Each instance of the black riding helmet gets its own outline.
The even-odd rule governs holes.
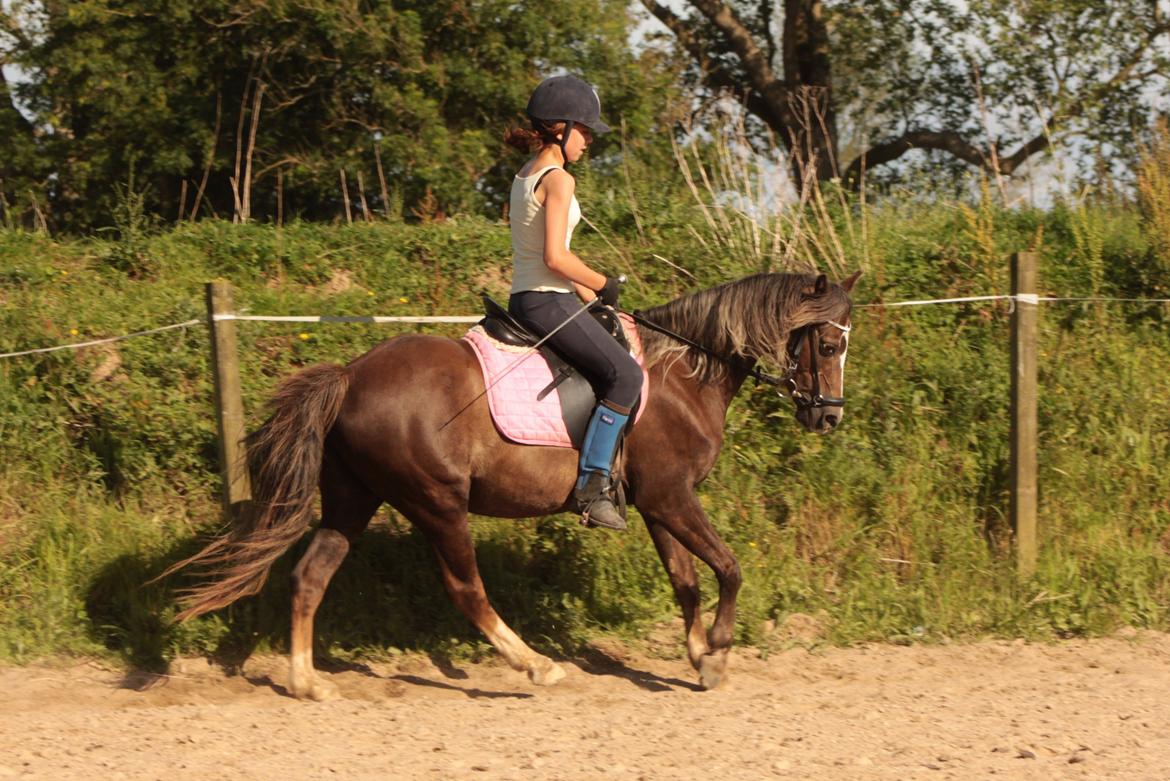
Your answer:
[[[533,121],[554,122],[565,121],[566,125],[560,144],[563,159],[568,162],[565,146],[574,124],[584,125],[596,134],[607,133],[611,128],[600,120],[600,101],[596,91],[585,81],[570,75],[564,75],[546,78],[533,92],[527,107],[527,114]]]

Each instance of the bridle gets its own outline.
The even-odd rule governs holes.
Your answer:
[[[845,399],[841,397],[829,397],[821,395],[818,367],[819,335],[816,340],[818,344],[812,343],[820,325],[832,325],[847,335],[851,330],[851,326],[829,320],[819,323],[812,323],[793,331],[788,340],[787,353],[789,365],[784,378],[790,396],[800,410],[814,409],[828,407],[844,407]],[[812,381],[811,393],[807,394],[798,390],[795,380],[795,375],[798,370],[801,353],[806,342],[809,346],[809,358]]]
[[[786,349],[788,364],[784,375],[779,377],[764,372],[753,366],[747,369],[747,374],[761,383],[785,389],[799,410],[829,407],[844,407],[845,398],[823,396],[820,391],[817,357],[818,350],[810,345],[810,367],[813,385],[811,394],[802,393],[797,387],[795,378],[804,344],[811,341],[819,326],[830,325],[847,334],[851,331],[851,325],[842,325],[833,320],[811,323],[791,332]],[[743,359],[721,355],[702,345],[645,318],[641,313],[621,310],[639,324],[669,337],[721,362],[731,365],[742,364]]]

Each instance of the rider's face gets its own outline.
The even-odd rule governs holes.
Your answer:
[[[568,140],[565,146],[566,156],[569,162],[575,162],[582,156],[585,150],[592,142],[592,131],[587,127],[580,125],[574,124]]]

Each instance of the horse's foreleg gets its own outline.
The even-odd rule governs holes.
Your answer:
[[[658,553],[671,582],[676,599],[681,608],[685,626],[685,634],[688,657],[694,669],[699,669],[702,658],[710,652],[701,616],[701,603],[699,583],[693,560],[690,554],[661,523],[651,516],[643,515]]]
[[[478,569],[467,517],[465,511],[457,517],[432,518],[422,522],[416,521],[431,542],[436,552],[444,585],[456,607],[479,629],[513,669],[526,672],[532,682],[541,685],[551,685],[565,676],[562,668],[550,659],[534,651],[502,621],[489,602]]]
[[[737,595],[742,582],[740,567],[733,553],[718,535],[699,503],[697,496],[692,495],[677,497],[667,506],[649,510],[684,547],[707,564],[714,571],[719,587],[719,602],[715,618],[708,635],[709,650],[699,658],[700,683],[707,689],[718,687],[725,678],[728,655],[733,638]]]

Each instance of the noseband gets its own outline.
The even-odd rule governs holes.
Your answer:
[[[819,325],[830,325],[847,334],[851,331],[851,326],[845,326],[833,321],[825,321],[821,323],[812,323],[793,332],[789,338],[787,348],[789,366],[783,380],[793,401],[800,410],[814,409],[828,407],[844,407],[845,399],[841,397],[825,397],[820,392],[818,364],[818,345],[811,344]],[[805,394],[798,389],[794,376],[798,370],[800,356],[806,343],[809,343],[812,384],[811,393]]]

